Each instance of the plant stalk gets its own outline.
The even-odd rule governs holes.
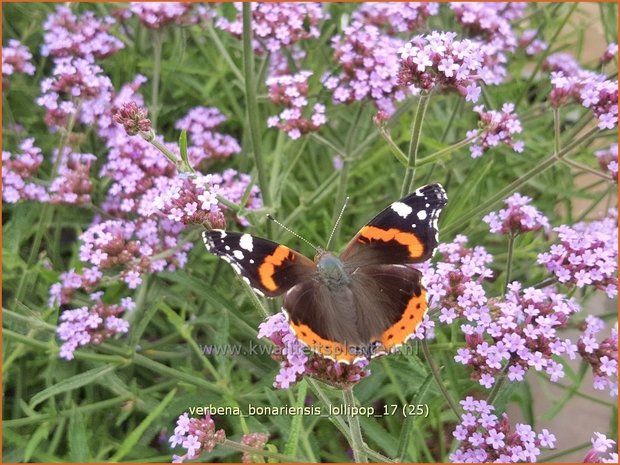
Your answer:
[[[421,93],[418,102],[417,108],[412,127],[411,136],[408,153],[408,167],[406,170],[401,189],[401,197],[403,197],[412,190],[415,178],[416,164],[422,127],[426,111],[430,97],[430,93]]]

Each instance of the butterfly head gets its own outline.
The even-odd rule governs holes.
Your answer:
[[[347,285],[351,282],[351,278],[345,269],[342,261],[334,255],[326,251],[320,250],[315,259],[318,272],[321,280],[332,290],[341,288]]]

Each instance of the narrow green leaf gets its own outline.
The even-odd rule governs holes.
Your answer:
[[[49,423],[44,423],[39,426],[31,436],[25,448],[23,462],[28,462],[32,459],[33,454],[37,452],[42,441],[48,437],[49,433]]]
[[[87,430],[83,415],[74,405],[71,414],[69,422],[68,437],[70,457],[70,462],[85,462],[90,460],[91,454],[88,445],[86,433]]]
[[[124,458],[134,447],[148,428],[163,412],[172,401],[176,395],[177,389],[175,388],[166,395],[166,396],[155,408],[127,437],[119,447],[117,451],[110,459],[111,462],[117,462]]]
[[[303,415],[294,415],[291,422],[290,431],[287,442],[284,449],[284,454],[290,456],[296,456],[299,439],[302,429]],[[298,393],[298,397],[294,406],[298,409],[301,409],[305,402],[307,391],[307,383],[304,381],[299,384]]]
[[[180,134],[179,141],[179,147],[181,159],[185,167],[189,168],[189,163],[187,147],[187,130],[183,129]]]
[[[40,403],[53,396],[76,389],[89,384],[108,373],[116,369],[117,365],[104,365],[66,379],[41,391],[33,396],[30,402],[30,406],[33,408]]]

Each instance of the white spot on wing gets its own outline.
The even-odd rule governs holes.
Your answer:
[[[233,255],[236,259],[241,260],[245,259],[244,258],[244,254],[241,251],[237,250],[235,250],[233,251]]]
[[[419,220],[425,220],[427,217],[427,212],[424,210],[420,210],[419,212],[418,210],[417,216]]]
[[[400,217],[406,218],[410,215],[413,210],[410,206],[404,203],[400,202],[396,202],[391,205],[392,210],[396,212]]]
[[[240,239],[240,240],[239,244],[241,248],[251,252],[253,251],[253,240],[251,235],[249,234],[243,234]]]

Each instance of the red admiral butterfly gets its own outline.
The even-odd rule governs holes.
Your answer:
[[[219,230],[205,231],[203,237],[207,249],[229,263],[258,294],[273,297],[286,293],[283,306],[292,329],[300,341],[322,356],[341,362],[349,363],[359,358],[372,357],[394,351],[411,337],[422,321],[427,310],[426,292],[420,272],[407,265],[424,261],[431,257],[438,243],[437,221],[442,208],[447,204],[447,197],[441,185],[433,184],[422,187],[387,207],[358,232],[339,257],[329,252],[319,249],[314,261],[283,245],[247,234]]]

